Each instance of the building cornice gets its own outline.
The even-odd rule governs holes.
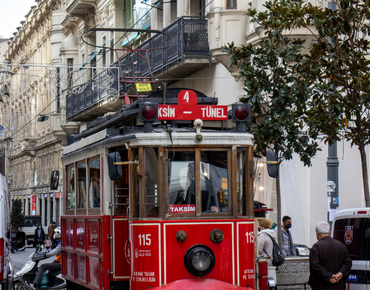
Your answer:
[[[45,0],[39,3],[39,7],[33,6],[30,11],[26,16],[27,20],[22,26],[16,34],[14,38],[9,42],[9,46],[6,52],[5,58],[13,63],[15,59],[19,63],[25,63],[33,52],[43,44],[50,36],[52,28],[52,21],[48,26],[38,38],[34,40],[35,45],[30,49],[25,49],[25,44],[31,37],[34,32],[39,30],[39,28],[45,26],[45,19],[52,19],[52,12],[54,8],[61,0]],[[22,55],[24,56],[18,56],[17,60],[17,53],[28,51]]]

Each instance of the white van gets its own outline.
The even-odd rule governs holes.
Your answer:
[[[356,290],[363,290],[370,289],[370,208],[353,208],[339,211],[334,217],[332,234],[333,238],[341,242],[346,246],[351,258],[352,262],[351,274],[349,276],[347,282],[347,289]]]
[[[14,270],[10,257],[10,252],[8,246],[10,246],[10,242],[6,234],[9,232],[10,221],[9,202],[6,182],[4,176],[0,174],[0,290],[11,290]]]

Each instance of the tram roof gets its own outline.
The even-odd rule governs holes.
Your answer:
[[[106,129],[74,143],[64,147],[63,155],[62,159],[66,159],[71,156],[93,149],[100,147],[109,147],[122,146],[126,143],[130,146],[151,146],[178,147],[176,148],[213,145],[226,146],[253,146],[253,135],[249,133],[242,133],[230,131],[208,130],[200,130],[204,140],[200,142],[195,142],[196,131],[189,128],[173,128],[171,135],[162,128],[156,128],[150,133],[146,133],[127,130],[127,134],[121,134],[118,130]]]

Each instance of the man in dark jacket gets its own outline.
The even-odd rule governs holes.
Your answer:
[[[315,228],[318,241],[313,246],[310,252],[310,274],[309,283],[313,290],[345,290],[345,284],[351,269],[352,263],[345,245],[338,241],[331,238],[330,235],[330,227],[328,223],[324,222],[319,222]]]

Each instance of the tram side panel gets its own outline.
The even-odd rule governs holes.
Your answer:
[[[130,278],[130,247],[127,238],[127,219],[123,217],[113,218],[113,270],[114,274],[113,275],[114,279],[118,279],[128,281]]]
[[[127,248],[127,218],[123,215],[126,211],[116,212],[117,216],[115,216],[111,219],[111,210],[109,205],[115,197],[114,188],[112,195],[112,190],[117,183],[119,187],[125,187],[124,182],[120,181],[115,182],[111,182],[108,176],[108,170],[103,157],[101,157],[101,171],[102,177],[101,179],[102,197],[101,207],[102,211],[100,215],[65,215],[61,217],[62,235],[62,249],[63,265],[62,272],[64,277],[69,281],[79,285],[87,289],[129,289],[130,270],[129,259],[129,252]],[[112,202],[125,202],[121,199]],[[124,176],[123,180],[128,180],[127,176]]]

